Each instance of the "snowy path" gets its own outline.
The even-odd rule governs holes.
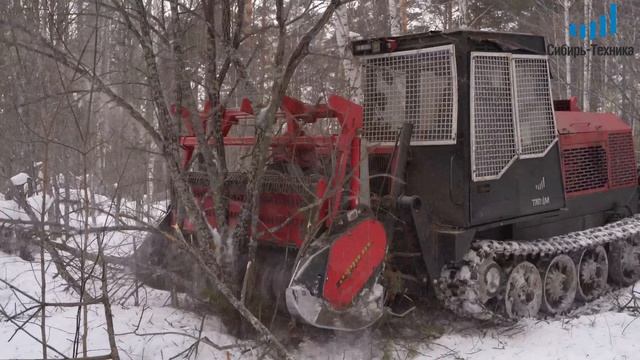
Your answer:
[[[358,333],[342,334],[307,332],[307,338],[291,350],[301,359],[514,359],[522,360],[547,359],[640,359],[640,323],[632,314],[604,311],[563,320],[526,320],[508,328],[493,328],[477,329],[477,324],[416,314],[406,319],[394,319],[376,329]],[[139,334],[178,332],[197,336],[201,319],[196,314],[166,306],[168,293],[149,289],[145,294],[146,306],[133,306],[130,299],[125,306],[116,303],[113,307],[118,344],[122,359],[168,359],[188,348],[195,340],[181,335],[137,335],[132,333],[140,320]],[[1,317],[0,325],[0,359],[41,358],[41,345],[21,330],[15,334],[16,326]],[[77,308],[52,308],[47,311],[48,340],[53,347],[69,357],[72,350]],[[26,262],[17,257],[0,253],[0,277],[37,297],[39,293],[39,263]],[[89,339],[90,355],[107,354],[108,344],[102,307],[93,305],[89,310],[89,325],[91,329]],[[233,344],[236,340],[227,334],[222,323],[213,316],[208,316],[204,324],[204,335],[219,345]],[[256,354],[220,351],[201,344],[197,359],[254,359]],[[53,278],[54,270],[52,265],[48,270],[49,301],[75,301],[58,278]],[[17,296],[5,285],[0,283],[0,304],[9,313],[20,307],[20,300],[25,301],[25,296]],[[591,305],[609,309],[613,300],[612,296]],[[41,333],[37,321],[24,329],[37,336]]]

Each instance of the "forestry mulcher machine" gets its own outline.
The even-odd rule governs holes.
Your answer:
[[[258,232],[260,267],[256,288],[266,297],[279,297],[289,313],[317,327],[346,330],[362,329],[379,319],[385,307],[406,298],[418,299],[433,291],[446,307],[460,314],[482,319],[533,317],[541,310],[550,315],[562,313],[607,291],[612,286],[630,285],[640,278],[640,218],[636,215],[638,204],[638,183],[631,127],[613,114],[580,112],[574,99],[553,101],[544,38],[532,35],[469,31],[455,31],[353,41],[352,51],[361,68],[361,105],[334,95],[324,104],[308,104],[286,97],[279,112],[280,125],[271,145],[269,167],[261,188]],[[246,100],[239,109],[225,109],[222,116],[226,154],[236,154],[229,169],[243,161],[241,149],[255,143],[254,131],[250,136],[232,136],[234,128],[247,127],[255,115]],[[228,221],[233,227],[243,203],[246,174],[230,171],[224,187],[229,202]],[[198,170],[190,172],[193,189],[213,228],[216,223],[212,200]],[[194,169],[197,140],[193,134],[181,137],[185,168]],[[173,256],[160,238],[149,239],[157,253],[151,260],[162,266]],[[174,210],[170,219],[186,233],[193,232],[191,223]]]

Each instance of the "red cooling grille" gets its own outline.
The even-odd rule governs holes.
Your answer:
[[[630,132],[625,132],[623,133],[610,133],[608,136],[610,156],[609,158],[610,174],[610,183],[611,187],[618,187],[632,185],[636,183],[636,167],[634,153],[633,139]]]
[[[608,176],[607,158],[605,149],[602,145],[577,148],[570,148],[562,150],[563,160],[563,166],[565,174],[565,190],[567,194],[604,188],[607,186]]]

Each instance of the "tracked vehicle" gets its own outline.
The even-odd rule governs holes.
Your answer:
[[[286,97],[279,115],[282,125],[272,141],[270,166],[261,189],[258,238],[262,255],[260,292],[266,297],[282,297],[289,313],[315,326],[343,330],[361,329],[377,321],[386,306],[407,298],[419,299],[432,290],[446,307],[460,314],[478,318],[535,316],[541,311],[559,315],[581,302],[593,300],[611,287],[632,284],[640,278],[640,219],[638,215],[638,183],[631,126],[614,115],[581,112],[575,99],[552,101],[549,67],[544,38],[536,35],[467,31],[455,31],[353,41],[352,52],[361,66],[362,98],[354,102],[334,95],[324,104],[311,105]],[[228,153],[256,142],[254,136],[230,136],[230,129],[251,123],[254,116],[249,102],[236,109],[224,110],[224,140]],[[225,183],[225,194],[229,199],[228,221],[234,225],[244,198],[246,174],[231,171]],[[203,174],[191,171],[193,190],[213,227],[216,223]],[[167,267],[172,256],[162,239],[150,238],[143,245],[155,254],[148,260]],[[197,142],[193,133],[181,137],[185,169],[190,166]],[[174,210],[168,219],[187,232],[192,231],[190,221]],[[319,128],[333,133],[314,132]]]

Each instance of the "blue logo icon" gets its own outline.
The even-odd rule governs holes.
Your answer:
[[[595,20],[591,20],[589,24],[589,39],[592,40],[596,39],[597,34],[599,38],[603,38],[607,36],[607,20],[605,15],[600,15],[598,23],[598,28]],[[617,4],[610,4],[609,9],[609,35],[614,36],[617,32]],[[579,37],[583,41],[587,35],[586,24],[580,24],[579,29],[579,35],[578,33],[576,24],[571,23],[568,30],[571,37]]]

